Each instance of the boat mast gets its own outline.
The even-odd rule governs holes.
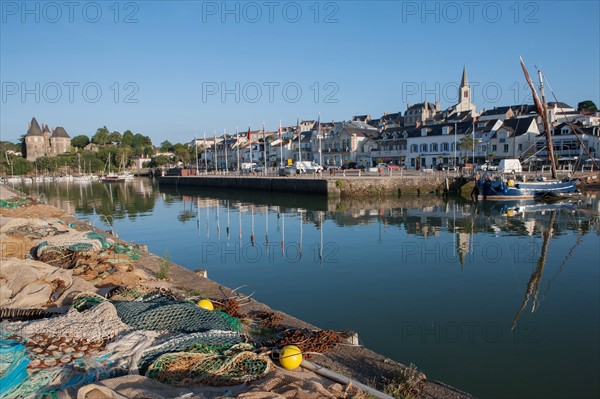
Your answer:
[[[543,80],[543,76],[541,70],[538,70],[538,74],[540,83],[540,88],[542,104],[544,114],[542,117],[547,144],[548,151],[548,155],[551,165],[552,178],[555,179],[557,178],[556,171],[556,167],[551,134],[550,128],[548,120],[548,115],[547,104],[544,89]]]

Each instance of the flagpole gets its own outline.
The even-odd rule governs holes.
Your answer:
[[[317,125],[317,137],[319,141],[319,164],[322,168],[323,167],[322,156],[322,144],[320,132],[320,113],[319,113]]]
[[[198,147],[196,133],[195,135],[195,139],[194,144],[195,142],[195,147],[196,165],[196,175],[199,175],[199,168],[198,151]]]
[[[298,161],[301,162],[301,141],[301,137],[299,121],[299,116],[297,119],[297,126],[298,144]]]
[[[224,138],[225,156],[225,172],[227,175],[228,171],[228,159],[227,148],[227,144],[226,129],[224,129]]]
[[[266,143],[265,126],[265,122],[263,122],[263,153],[264,171],[265,177],[267,174],[267,160],[266,153],[267,155],[266,147]]]
[[[250,125],[248,129],[248,133],[247,137],[250,143],[250,147],[249,145],[250,151],[250,155],[249,160],[251,165],[252,163],[252,140],[250,127]]]
[[[283,168],[283,141],[281,127],[281,119],[279,122],[279,129],[278,129],[280,144],[280,168]]]
[[[213,149],[214,149],[213,153],[214,155],[213,157],[215,169],[215,174],[218,174],[218,156],[217,141],[216,132],[214,129],[213,133],[214,139],[214,145]]]
[[[240,160],[239,141],[239,133],[237,125],[236,127],[236,141],[237,159],[237,168],[238,176],[240,173]]]
[[[204,132],[204,156],[205,170],[205,174],[208,174],[207,163],[207,150],[206,139],[206,135]]]

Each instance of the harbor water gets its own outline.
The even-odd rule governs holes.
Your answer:
[[[148,179],[137,179],[130,183],[109,184],[35,183],[19,187],[27,193],[66,210],[104,230],[113,230],[123,239],[146,245],[149,250],[189,269],[206,269],[210,279],[243,292],[266,304],[325,329],[358,331],[362,345],[404,364],[413,363],[431,379],[439,380],[482,398],[600,398],[598,375],[600,371],[599,325],[600,313],[600,199],[590,193],[577,202],[546,204],[536,202],[477,204],[458,198],[443,199],[431,196],[379,200],[345,199],[329,200],[323,197],[169,187],[160,187]]]

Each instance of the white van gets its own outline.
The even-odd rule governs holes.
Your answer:
[[[522,167],[520,161],[517,159],[501,159],[498,166],[498,171],[504,173],[522,173]]]
[[[320,173],[323,171],[323,167],[317,163],[313,161],[296,161],[295,166],[297,173],[301,174],[306,173]]]

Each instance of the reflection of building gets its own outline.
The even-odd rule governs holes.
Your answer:
[[[464,266],[466,256],[470,251],[470,233],[458,232],[456,234],[456,247],[461,267]]]
[[[25,147],[27,160],[34,161],[39,157],[48,156],[53,156],[68,152],[71,147],[71,139],[63,127],[58,127],[51,129],[43,123],[41,128],[34,116],[29,125],[28,130],[24,138]]]

